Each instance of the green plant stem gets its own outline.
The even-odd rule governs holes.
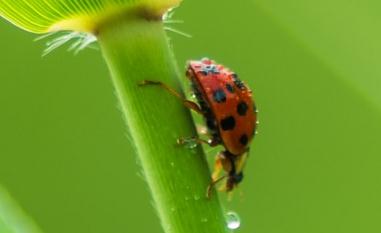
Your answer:
[[[139,87],[138,83],[145,79],[161,81],[180,91],[179,76],[175,64],[163,26],[162,22],[142,19],[129,19],[109,22],[98,30],[98,36],[104,56],[107,61],[112,76],[112,80],[123,111],[129,132],[132,138],[155,203],[158,214],[166,233],[187,233],[191,232],[204,233],[219,233],[228,232],[220,203],[215,192],[210,200],[206,198],[206,189],[211,180],[207,162],[200,146],[192,149],[177,145],[176,140],[180,137],[197,135],[189,110],[185,108],[180,100],[174,97],[157,86],[149,86]],[[135,187],[130,187],[132,193]]]

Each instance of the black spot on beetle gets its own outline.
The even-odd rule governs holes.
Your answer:
[[[239,89],[244,90],[246,87],[244,83],[239,79],[237,74],[235,73],[232,74],[233,80],[235,84]]]
[[[232,85],[228,83],[227,82],[226,87],[227,91],[231,93],[234,93],[234,89]]]
[[[245,134],[241,135],[241,136],[239,140],[242,145],[246,146],[248,142],[248,136]]]
[[[214,100],[219,103],[225,102],[226,100],[226,96],[225,92],[221,89],[216,89],[218,90],[214,91],[213,96]]]
[[[248,109],[248,105],[243,101],[241,101],[237,106],[237,113],[241,116],[247,115],[246,114],[246,113]]]
[[[228,131],[226,130],[231,130],[235,128],[235,120],[233,116],[230,116],[225,118],[220,121],[221,127],[223,130]]]
[[[241,80],[237,80],[236,79],[235,84],[239,89],[244,90],[246,88],[244,84]]]

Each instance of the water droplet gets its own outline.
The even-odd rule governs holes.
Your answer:
[[[226,213],[226,215],[227,227],[232,230],[238,229],[240,227],[241,223],[239,215],[236,212],[230,211]]]
[[[201,222],[205,223],[209,221],[208,220],[207,218],[203,218],[202,217]]]
[[[184,145],[187,147],[185,148],[192,149],[196,148],[198,144],[197,143],[193,141],[190,141]]]
[[[194,200],[197,200],[195,201],[200,200],[200,196],[196,194],[195,196],[194,194]]]
[[[193,149],[198,146],[198,145],[197,141],[193,138],[179,138],[177,141],[178,144],[183,145],[184,145],[184,147],[189,149]]]

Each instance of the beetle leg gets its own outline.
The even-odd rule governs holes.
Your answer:
[[[216,157],[215,161],[214,168],[212,175],[212,180],[217,180],[223,168],[222,160],[224,160],[225,159],[223,155],[224,154],[219,153]]]
[[[212,175],[212,180],[207,189],[207,198],[209,199],[211,196],[212,189],[215,185],[221,181],[226,178],[228,178],[228,175],[226,175],[219,177],[222,170],[229,172],[231,169],[232,165],[230,160],[225,156],[224,152],[220,152],[216,157],[214,168]],[[222,186],[217,190],[220,191],[227,191],[226,186]]]
[[[208,129],[205,125],[197,124],[196,125],[197,133],[200,135],[210,135],[210,132],[209,134]]]
[[[215,180],[212,180],[210,184],[209,184],[207,188],[206,196],[209,200],[211,198],[211,194],[212,194],[213,187],[215,187],[215,185],[227,177],[226,175],[223,176]]]
[[[220,141],[214,138],[208,140],[202,139],[196,136],[192,137],[184,138],[185,137],[178,138],[177,143],[181,145],[190,144],[206,144],[212,147],[214,147],[220,144]]]
[[[162,88],[168,92],[172,95],[176,97],[181,100],[186,107],[200,114],[204,114],[203,113],[199,105],[196,103],[192,101],[186,99],[177,91],[171,87],[159,81],[145,80],[139,83],[139,86],[154,85],[156,85]]]

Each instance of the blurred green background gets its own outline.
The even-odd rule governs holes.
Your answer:
[[[235,232],[248,233],[318,233],[381,232],[381,89],[381,2],[374,0],[353,1],[339,0],[306,1],[246,0],[242,1],[188,0],[177,10],[174,19],[182,19],[186,23],[173,26],[194,36],[190,39],[169,32],[180,68],[190,58],[211,57],[235,70],[253,89],[260,112],[259,135],[254,142],[244,181],[231,202],[226,203],[226,209],[235,211],[241,216],[242,226]],[[37,36],[21,31],[1,19],[0,27],[0,182],[45,232],[63,233],[162,232],[138,165],[119,110],[106,66],[99,51],[88,49],[76,56],[60,48],[42,59],[43,42],[32,42]],[[211,162],[215,152],[207,149]],[[226,195],[221,195],[221,199],[226,200]]]

